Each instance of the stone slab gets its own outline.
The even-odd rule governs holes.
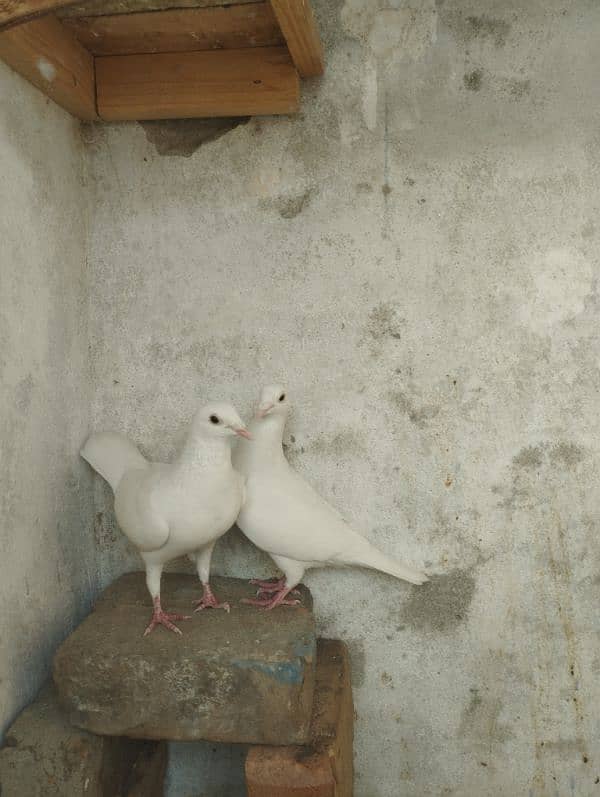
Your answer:
[[[310,593],[302,587],[300,607],[282,606],[268,613],[239,603],[241,598],[254,596],[255,590],[246,580],[214,578],[211,583],[219,599],[231,602],[231,613],[207,609],[180,623],[181,637],[160,627],[147,637],[142,635],[150,617],[151,607],[143,572],[124,575],[105,591],[91,614],[61,646],[54,659],[54,679],[67,715],[74,725],[99,734],[180,741],[202,740],[272,745],[301,743],[309,739],[315,672],[316,635]],[[190,612],[193,600],[201,596],[197,577],[181,574],[163,574],[162,601],[165,611]]]
[[[310,742],[307,746],[275,747],[252,747],[248,752],[245,768],[248,797],[353,797],[353,706],[348,651],[341,641],[319,639],[317,649],[316,681]]]
[[[0,753],[0,794],[4,797],[114,797],[161,797],[167,761],[167,744],[97,736],[71,726],[60,709],[54,685],[50,683],[43,689],[34,702],[21,713],[6,733]]]

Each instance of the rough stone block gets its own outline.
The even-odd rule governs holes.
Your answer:
[[[311,596],[304,587],[301,591],[302,605],[265,612],[238,602],[256,592],[245,580],[214,578],[212,583],[218,597],[231,603],[231,613],[207,609],[180,623],[183,634],[178,636],[160,627],[147,637],[142,635],[152,611],[142,572],[124,575],[105,592],[90,615],[62,645],[54,660],[54,677],[63,706],[73,724],[99,734],[186,741],[201,740],[263,744],[292,744],[308,740],[314,687],[316,640]],[[162,603],[167,611],[191,612],[192,601],[201,595],[197,577],[180,574],[163,574]]]
[[[348,653],[344,644],[339,641],[320,639],[318,643],[315,693],[311,729],[311,741],[307,746],[273,747],[254,747],[249,750],[246,762],[246,780],[248,797],[353,797],[353,706]]]
[[[0,753],[0,794],[4,797],[141,797],[161,797],[167,760],[167,744],[97,736],[70,726],[60,709],[54,685],[48,684],[33,703],[22,712],[7,732]]]

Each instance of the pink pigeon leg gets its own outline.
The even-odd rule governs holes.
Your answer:
[[[289,588],[285,586],[276,593],[276,594],[269,597],[258,597],[254,599],[248,598],[242,599],[242,603],[260,607],[266,610],[270,610],[280,605],[289,605],[291,606],[300,604],[302,602],[297,599],[286,600],[288,595],[294,591],[293,588]]]
[[[167,613],[162,610],[161,605],[160,596],[153,598],[153,606],[154,606],[152,618],[144,633],[144,636],[149,635],[157,625],[162,625],[169,630],[178,634],[182,633],[180,629],[171,621],[175,620],[178,621],[191,619],[191,616],[174,613]]]
[[[203,597],[193,603],[196,607],[195,612],[201,611],[206,608],[223,608],[228,614],[230,611],[230,606],[228,602],[219,603],[208,582],[203,584]]]

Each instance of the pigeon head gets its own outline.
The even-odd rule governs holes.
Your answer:
[[[271,385],[266,387],[262,390],[258,406],[256,412],[256,418],[262,418],[272,415],[287,415],[290,405],[287,390],[281,385]]]
[[[237,435],[251,440],[251,436],[237,412],[231,404],[219,402],[212,402],[201,408],[195,416],[194,425],[197,429],[202,431],[208,437],[225,437]]]

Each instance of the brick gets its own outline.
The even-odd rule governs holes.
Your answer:
[[[311,743],[305,746],[275,747],[253,747],[249,750],[246,762],[246,781],[248,797],[353,797],[353,707],[348,654],[345,645],[339,641],[319,639],[317,647],[317,660],[315,694],[311,726]]]
[[[64,643],[54,658],[54,679],[65,710],[72,724],[98,734],[179,741],[202,740],[259,744],[292,744],[309,739],[315,672],[316,637],[310,592],[301,589],[302,605],[265,612],[239,603],[241,598],[254,595],[256,590],[243,580],[213,578],[213,587],[218,597],[231,603],[231,614],[218,610],[205,610],[180,623],[181,637],[158,627],[149,637],[142,637],[152,611],[142,572],[122,576],[101,597],[92,613]],[[166,611],[190,612],[193,600],[201,591],[196,577],[182,574],[163,574],[162,601]]]
[[[0,792],[3,797],[118,797],[160,797],[163,793],[163,784],[167,758],[167,744],[97,736],[72,727],[61,712],[53,684],[48,684],[33,702],[18,717],[6,733],[3,746],[0,750]],[[152,783],[145,777],[148,772],[152,773]]]

